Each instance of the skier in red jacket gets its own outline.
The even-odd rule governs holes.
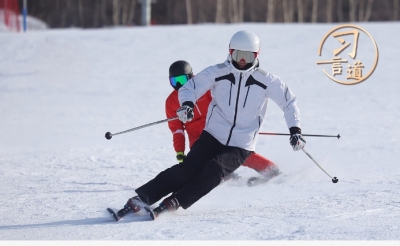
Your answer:
[[[204,95],[197,100],[194,109],[194,117],[191,121],[184,123],[179,120],[168,121],[168,125],[173,135],[173,146],[176,152],[176,157],[178,162],[182,162],[185,156],[185,130],[189,139],[189,147],[191,148],[194,143],[199,137],[205,126],[208,107],[212,99],[210,91],[207,91]],[[176,109],[180,107],[178,99],[178,89],[185,84],[190,78],[194,77],[191,65],[182,59],[171,64],[169,71],[169,76],[170,84],[174,89],[166,100],[165,109],[167,118],[173,118],[177,116]],[[253,152],[248,158],[242,166],[245,166],[253,169],[266,178],[271,178],[279,174],[279,169],[275,164],[266,158]],[[224,180],[233,179],[239,177],[233,173],[228,176],[224,177]]]

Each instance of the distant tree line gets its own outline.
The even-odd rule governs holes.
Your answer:
[[[399,21],[399,14],[400,0],[156,0],[151,5],[151,23],[159,25],[176,24],[223,23],[258,22],[278,23],[289,22],[306,22],[310,23],[374,21]],[[53,28],[74,27],[93,28],[111,26],[134,26],[141,25],[141,0],[28,0],[28,14],[36,17],[46,22],[48,26]],[[20,7],[24,0],[19,0]]]

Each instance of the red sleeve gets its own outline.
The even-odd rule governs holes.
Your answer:
[[[173,146],[176,152],[185,151],[185,128],[183,123],[177,119],[177,120],[168,121],[168,126],[173,135]],[[178,95],[177,91],[174,90],[168,97],[166,100],[165,110],[167,118],[172,118],[177,116],[176,111],[180,106],[178,99]]]

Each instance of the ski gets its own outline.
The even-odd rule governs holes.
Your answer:
[[[149,207],[144,207],[144,210],[149,213],[150,218],[153,220],[155,220],[159,215],[161,213],[167,210],[160,206],[153,209],[152,209]],[[112,216],[114,220],[118,222],[119,221],[127,214],[130,212],[128,210],[128,212],[123,214],[119,212],[124,209],[122,209],[118,212],[116,212],[112,209],[111,208],[107,208],[107,210]]]
[[[113,217],[116,221],[119,221],[121,218],[117,215],[113,209],[109,208],[107,208],[107,210]]]
[[[261,184],[267,183],[271,178],[254,177],[252,177],[248,179],[247,184],[249,187],[253,187]]]
[[[130,212],[131,212],[131,210],[129,206],[123,206],[125,207],[121,209],[117,212],[116,212],[112,209],[111,208],[107,208],[107,210],[113,217],[116,221],[117,221],[121,220],[124,216]]]
[[[138,212],[133,212],[130,207],[126,205],[125,207],[116,212],[111,208],[107,208],[107,210],[117,222],[121,220],[123,217],[129,213],[138,214],[140,210],[136,211]],[[160,208],[158,207],[154,209],[156,211],[153,211],[150,207],[146,206],[142,208],[149,213],[150,218],[153,220],[157,217],[160,212],[161,214]]]
[[[143,208],[149,213],[151,219],[154,220],[155,220],[158,215],[155,214],[151,208],[147,207]]]

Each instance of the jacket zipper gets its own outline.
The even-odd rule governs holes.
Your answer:
[[[240,77],[238,87],[236,102],[235,109],[234,119],[233,124],[230,131],[228,139],[226,145],[228,145],[230,141],[232,134],[234,128],[236,124],[237,113],[238,109],[239,98],[241,85],[242,77],[242,73],[240,73]]]
[[[245,106],[247,101],[248,93],[249,95],[250,86],[248,86],[248,88],[245,99],[243,106],[244,109]]]
[[[231,83],[230,89],[229,100],[229,107],[231,105],[231,101],[232,91],[233,84]]]

